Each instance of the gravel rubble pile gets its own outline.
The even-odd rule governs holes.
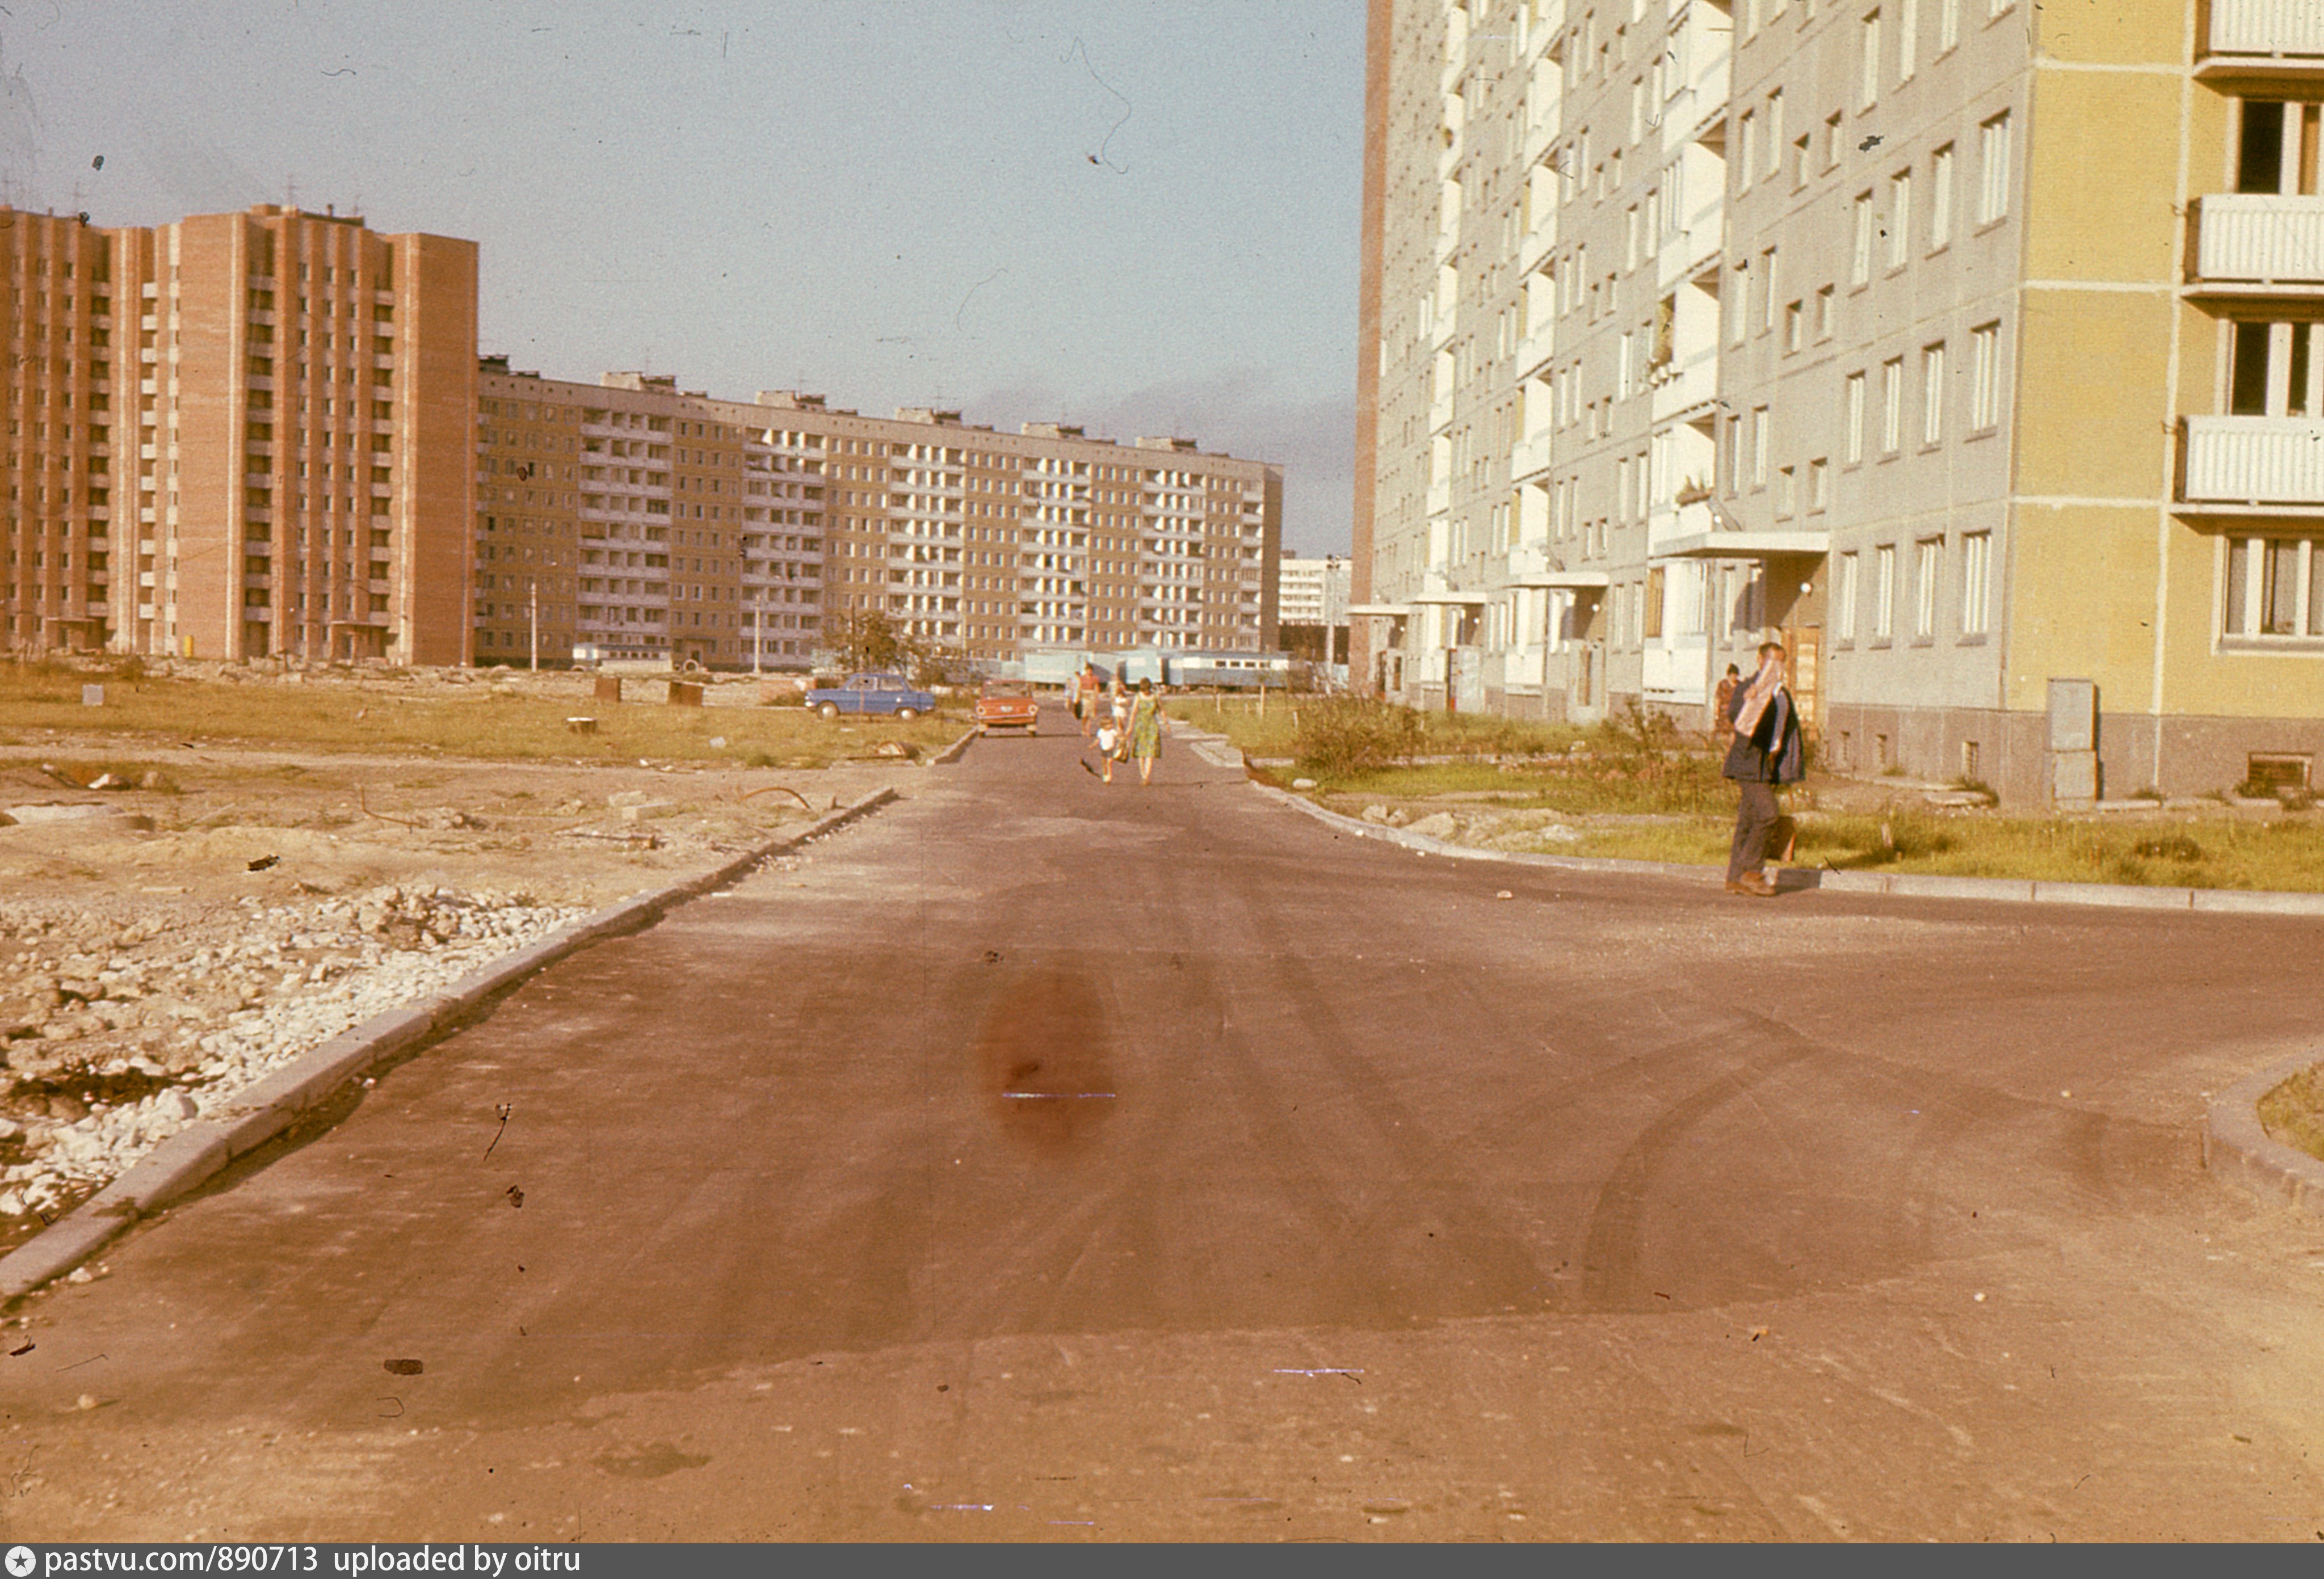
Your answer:
[[[530,895],[386,886],[344,896],[269,905],[251,897],[199,916],[172,919],[32,901],[0,905],[0,1225],[13,1240],[100,1188],[189,1122],[228,1106],[238,1091],[361,1022],[447,986],[498,956],[529,945],[587,913],[577,907],[538,903]]]

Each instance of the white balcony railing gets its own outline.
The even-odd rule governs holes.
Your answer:
[[[2209,48],[2213,54],[2264,55],[2324,55],[2324,10],[2312,0],[2211,0]]]
[[[2324,282],[2324,197],[2235,194],[2208,196],[2200,200],[2197,267],[2199,277],[2207,280]]]
[[[2189,502],[2324,505],[2324,421],[2292,418],[2191,416],[2186,418],[2187,438],[2182,498]]]
[[[1513,447],[1509,461],[1509,469],[1512,479],[1522,480],[1547,470],[1552,464],[1553,445],[1553,430],[1545,426],[1526,435]]]

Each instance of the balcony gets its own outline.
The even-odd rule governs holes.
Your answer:
[[[1552,463],[1553,450],[1553,430],[1545,426],[1526,436],[1512,450],[1509,464],[1510,478],[1519,481],[1547,470]]]
[[[2228,507],[2324,507],[2324,421],[2279,418],[2191,416],[2185,418],[2184,467],[2181,497],[2188,504]]]
[[[2324,283],[2324,197],[2235,194],[2209,196],[2200,199],[2195,271],[2199,281],[2311,287]]]
[[[2324,12],[2310,0],[2211,0],[2208,52],[2213,56],[2275,57],[2311,57],[2310,63],[2324,68]]]

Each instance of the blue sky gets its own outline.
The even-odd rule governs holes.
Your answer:
[[[1058,418],[1116,438],[1166,431],[1286,466],[1286,544],[1304,552],[1344,551],[1351,505],[1364,7],[1354,0],[1111,0],[576,5],[291,0],[14,0],[0,11],[0,194],[24,207],[86,210],[97,224],[145,224],[270,200],[362,212],[375,228],[466,235],[483,243],[483,347],[554,377],[641,367],[724,397],[798,386],[867,412],[938,403],[996,426]]]

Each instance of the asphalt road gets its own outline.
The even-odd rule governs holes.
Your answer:
[[[0,1353],[0,1538],[2316,1538],[2324,1529],[2324,1226],[2229,1193],[2199,1168],[2202,1096],[2315,1036],[2316,923],[1806,895],[1763,903],[1683,881],[1447,861],[1333,833],[1173,744],[1153,786],[1100,785],[1060,734],[983,740],[882,813],[640,935],[596,946],[532,980],[489,1019],[393,1072],[337,1125],[125,1238],[93,1282],[37,1296]]]

